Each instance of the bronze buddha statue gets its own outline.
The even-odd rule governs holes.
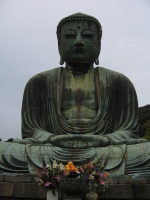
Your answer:
[[[14,140],[13,143],[5,143],[1,142],[0,167],[2,173],[19,173],[29,173],[33,174],[36,173],[36,167],[41,168],[45,165],[55,160],[65,163],[71,160],[75,163],[80,163],[80,158],[95,161],[97,158],[102,160],[105,166],[105,170],[109,171],[112,175],[121,175],[125,174],[136,175],[150,175],[149,169],[150,157],[150,144],[144,139],[140,139],[138,131],[138,105],[136,93],[134,87],[128,78],[121,74],[101,67],[94,67],[94,62],[97,66],[100,63],[98,59],[101,47],[102,30],[99,21],[93,17],[80,13],[76,13],[61,20],[57,28],[58,46],[61,59],[60,60],[61,65],[65,63],[65,67],[60,67],[37,74],[29,80],[25,88],[22,106],[22,140]]]

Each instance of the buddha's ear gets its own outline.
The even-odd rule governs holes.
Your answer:
[[[60,49],[60,45],[58,43],[58,48],[60,56],[60,63],[59,61],[60,65],[63,65],[65,61],[64,60],[61,55]]]
[[[100,40],[99,48],[97,56],[94,61],[95,64],[98,65],[99,65],[99,57],[101,49],[101,42]]]
[[[99,65],[99,58],[96,58],[94,61],[95,64],[98,65]]]
[[[64,60],[61,56],[60,58],[60,65],[63,65],[64,64]]]

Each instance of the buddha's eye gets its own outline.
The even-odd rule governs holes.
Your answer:
[[[64,34],[64,37],[68,39],[75,39],[76,37],[76,32],[73,30],[66,30]]]
[[[86,30],[82,32],[82,37],[87,38],[92,38],[94,34],[93,31],[89,30]]]
[[[93,36],[93,34],[83,34],[82,36],[85,38],[92,38]]]
[[[65,38],[70,39],[75,39],[76,37],[76,35],[74,34],[65,34]]]

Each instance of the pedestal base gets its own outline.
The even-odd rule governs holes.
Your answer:
[[[27,200],[46,200],[46,196],[47,194],[44,189],[35,182],[35,176],[0,176],[0,200],[18,200],[22,199]],[[131,179],[130,177],[126,177],[122,176],[124,177],[113,179],[108,191],[104,196],[105,197],[99,196],[99,199],[150,199],[150,178],[137,178]],[[58,196],[58,200],[68,200],[72,197],[64,194]],[[74,196],[72,200],[81,200],[81,197],[77,196],[78,194],[78,190],[76,196]]]
[[[55,192],[55,196],[52,192],[53,191],[48,191],[47,194],[47,200],[58,200],[58,192]]]

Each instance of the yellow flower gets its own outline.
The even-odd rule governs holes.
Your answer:
[[[56,168],[57,167],[57,163],[55,159],[53,163],[53,168]]]

